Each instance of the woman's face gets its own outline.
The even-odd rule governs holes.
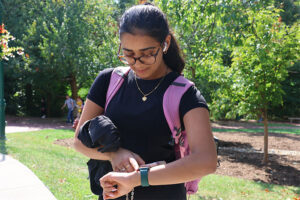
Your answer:
[[[131,69],[135,72],[137,76],[143,79],[156,79],[161,77],[165,75],[167,70],[167,67],[163,60],[163,56],[162,47],[160,43],[153,38],[149,36],[145,35],[135,35],[127,33],[123,33],[121,36],[121,49],[120,54],[121,54],[127,57],[131,57],[138,58],[145,55],[142,59],[144,58],[149,59],[146,57],[154,55],[157,53],[156,60],[153,64],[149,65],[141,63],[140,60],[136,60],[135,64],[130,65]]]

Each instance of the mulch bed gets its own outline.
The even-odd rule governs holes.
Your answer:
[[[219,151],[218,159],[220,160],[220,165],[217,169],[216,174],[224,175],[252,180],[260,182],[291,186],[295,186],[300,187],[300,154],[294,155],[287,155],[269,154],[269,163],[266,165],[262,164],[263,157],[263,153],[251,152],[239,152],[234,150],[233,148],[263,150],[263,133],[225,132],[214,132],[214,134],[219,140],[219,144],[221,148]],[[283,134],[269,133],[269,149],[292,151],[295,152],[300,153],[300,136],[292,134]],[[73,139],[66,139],[64,140],[58,140],[54,143],[61,145],[70,147],[72,145]],[[216,123],[212,125],[216,128]],[[281,128],[287,128],[286,126]]]
[[[220,147],[226,147],[226,149],[219,150],[219,155],[220,165],[215,174],[226,175],[241,178],[268,183],[292,186],[300,186],[300,155],[283,155],[269,154],[269,163],[266,165],[262,164],[263,157],[263,153],[249,152],[239,152],[227,147],[232,147],[246,149],[252,149],[259,150],[263,149],[263,133],[239,133],[217,132],[213,134],[220,139]],[[269,149],[287,150],[300,152],[300,136],[289,134],[277,134],[271,133],[269,136]]]

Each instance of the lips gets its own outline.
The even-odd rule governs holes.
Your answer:
[[[135,70],[137,74],[141,74],[145,73],[148,69],[135,69]]]

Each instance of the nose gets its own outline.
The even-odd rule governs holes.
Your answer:
[[[144,64],[140,61],[139,57],[137,58],[135,58],[135,64],[133,64],[134,67],[138,67]]]

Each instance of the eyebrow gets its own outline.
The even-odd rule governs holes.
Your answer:
[[[139,51],[146,51],[147,50],[157,48],[155,47],[146,47],[148,48],[139,49]],[[128,51],[133,51],[133,50],[125,48],[122,48],[123,50]]]

